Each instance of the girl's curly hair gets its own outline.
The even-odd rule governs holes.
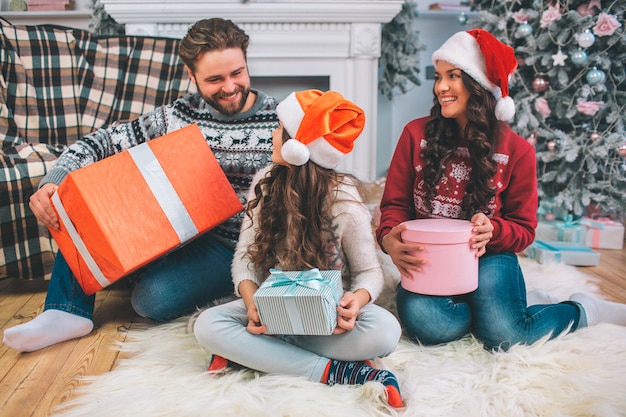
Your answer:
[[[337,172],[320,166],[310,161],[301,166],[292,166],[274,165],[263,179],[259,181],[254,189],[255,197],[248,202],[246,213],[253,221],[252,210],[259,208],[254,243],[248,247],[246,256],[259,271],[265,272],[279,264],[283,270],[301,270],[313,268],[331,269],[329,257],[325,249],[328,241],[333,237],[333,218],[331,210],[334,202],[339,198],[337,190],[340,183],[347,182],[358,186],[359,182],[354,176]]]
[[[462,133],[455,119],[444,118],[441,113],[441,107],[436,96],[434,97],[429,120],[426,125],[426,147],[423,152],[425,161],[424,174],[425,198],[427,206],[432,206],[432,202],[437,192],[435,188],[441,179],[446,161],[451,158],[456,150],[460,138],[466,138],[471,159],[473,163],[470,177],[462,203],[462,218],[469,219],[476,213],[481,212],[488,213],[488,203],[495,193],[491,180],[496,172],[497,165],[493,158],[493,154],[498,137],[500,127],[500,123],[495,116],[495,109],[496,101],[493,95],[470,77],[462,70],[462,81],[470,93],[466,111],[468,122]]]

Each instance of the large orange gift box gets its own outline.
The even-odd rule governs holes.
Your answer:
[[[131,273],[223,222],[243,209],[242,205],[197,125],[193,124],[69,173],[51,199],[59,217],[60,230],[50,230],[61,252],[86,294],[90,295]]]

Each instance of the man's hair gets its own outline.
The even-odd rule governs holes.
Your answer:
[[[184,63],[193,73],[196,59],[199,55],[208,51],[220,51],[231,48],[240,48],[247,60],[247,50],[249,43],[249,36],[241,29],[230,20],[219,18],[213,18],[200,20],[190,27],[187,33],[179,45],[179,55]]]

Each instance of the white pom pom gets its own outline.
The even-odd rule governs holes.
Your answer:
[[[508,96],[498,100],[496,106],[495,110],[495,114],[497,119],[503,121],[508,121],[512,119],[515,114],[515,104],[513,100],[510,96]]]
[[[310,152],[307,146],[295,139],[290,139],[283,143],[281,150],[281,154],[284,160],[288,163],[295,166],[300,166],[305,164],[309,160],[310,156]]]

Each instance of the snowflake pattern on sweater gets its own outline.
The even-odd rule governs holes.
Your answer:
[[[439,183],[435,187],[438,193],[432,203],[432,213],[427,207],[425,200],[426,193],[424,179],[420,180],[414,191],[414,203],[419,216],[427,217],[431,215],[435,217],[452,218],[461,218],[462,212],[462,202],[466,186],[471,177],[472,167],[471,156],[467,147],[459,147],[455,150],[453,159],[445,168]],[[503,185],[497,178],[505,170],[508,163],[508,156],[497,153],[492,157],[498,165],[496,179],[489,182],[495,183],[497,188],[501,189]],[[492,197],[488,203],[488,216],[492,217],[497,207],[495,197]],[[426,148],[427,144],[426,140],[422,139],[419,146],[422,151]],[[422,172],[424,167],[421,163],[415,167],[417,173]],[[423,160],[424,156],[421,152],[419,157]]]
[[[60,184],[69,172],[91,164],[142,143],[180,129],[193,123],[198,125],[241,202],[245,207],[247,192],[251,181],[256,172],[271,163],[272,143],[272,133],[278,125],[278,121],[275,109],[277,102],[274,98],[255,90],[251,90],[258,95],[252,109],[233,116],[226,116],[217,112],[196,93],[186,94],[170,104],[159,107],[133,121],[98,130],[67,147],[54,166],[41,182],[42,185],[49,182]],[[211,231],[217,238],[231,248],[235,247],[243,217],[242,211]]]

